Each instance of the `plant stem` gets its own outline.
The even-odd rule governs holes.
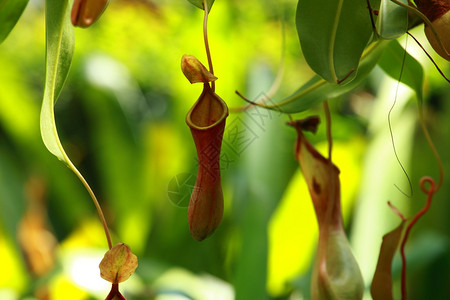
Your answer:
[[[207,0],[203,0],[204,14],[203,31],[205,47],[208,62],[209,68],[210,73],[214,75],[213,67],[209,45],[207,31],[207,25],[209,10],[207,3]],[[213,80],[211,83],[211,88],[214,93],[215,91],[215,83]]]
[[[108,245],[109,249],[113,248],[112,247],[112,242],[109,231],[107,223],[100,205],[93,191],[87,182],[82,175],[74,165],[68,160],[69,164],[69,168],[72,170],[82,183],[88,192],[90,196],[93,201],[100,219],[104,228],[104,230]]]
[[[401,284],[401,288],[402,300],[407,300],[406,279],[406,263],[405,246],[411,230],[415,224],[428,210],[431,204],[433,195],[437,190],[435,186],[435,183],[433,179],[429,177],[423,177],[420,181],[420,186],[423,192],[428,195],[427,200],[425,205],[414,217],[407,227],[401,244],[400,250],[402,261]],[[430,188],[427,190],[425,186],[426,182],[430,183]]]
[[[420,103],[419,112],[420,123],[424,134],[428,144],[437,162],[439,169],[439,179],[436,189],[435,187],[435,192],[437,192],[441,187],[443,183],[444,175],[444,170],[442,162],[438,152],[432,140],[427,127],[425,124],[422,103]]]
[[[409,195],[405,192],[396,184],[393,185],[404,195],[410,199],[413,195],[413,188],[412,183],[408,174],[397,152],[397,148],[396,148],[394,136],[391,119],[392,113],[397,102],[400,83],[402,78],[406,58],[407,50],[406,52],[408,39],[406,37],[405,43],[401,66],[400,71],[398,77],[397,84],[395,92],[394,100],[389,110],[387,118],[392,147],[393,147],[394,154],[397,161],[402,170],[405,175],[409,185],[409,191],[410,189]]]

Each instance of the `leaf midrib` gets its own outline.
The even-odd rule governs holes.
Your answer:
[[[342,8],[344,0],[339,0],[339,1],[334,21],[331,34],[330,41],[330,46],[328,50],[328,58],[330,69],[331,75],[334,81],[338,84],[339,80],[336,74],[334,63],[334,51],[337,33],[337,31],[339,24],[340,17],[342,12]]]

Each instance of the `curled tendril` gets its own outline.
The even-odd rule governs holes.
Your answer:
[[[405,248],[408,237],[412,228],[423,215],[427,212],[431,205],[433,195],[434,195],[437,190],[435,182],[431,177],[426,176],[421,178],[420,183],[420,187],[423,192],[427,195],[427,200],[423,208],[416,214],[408,225],[405,231],[404,236],[401,243],[400,250],[402,261],[401,287],[402,300],[407,300],[406,293],[407,295],[406,286],[406,261]],[[429,185],[428,189],[426,185]]]
[[[420,183],[420,187],[421,189],[425,194],[430,195],[430,193],[434,193],[436,191],[435,184],[434,180],[430,177],[429,176],[425,176],[421,178]],[[428,183],[430,185],[429,189],[424,185]]]

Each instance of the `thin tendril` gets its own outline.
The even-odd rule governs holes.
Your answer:
[[[338,79],[336,83],[339,84],[346,80],[349,76],[355,72],[355,70],[353,67],[343,78],[339,79]]]
[[[432,140],[427,127],[425,124],[422,97],[419,97],[419,118],[421,127],[428,144],[435,158],[439,168],[439,180],[435,192],[437,192],[441,187],[443,183],[444,177],[444,170],[442,162],[438,152]],[[414,36],[407,32],[409,36],[411,36],[418,44],[424,51],[434,64],[443,77],[448,81],[448,80],[441,71],[437,65],[431,57],[423,47],[417,40]]]
[[[448,82],[450,82],[450,79],[446,77],[442,70],[439,67],[435,61],[422,45],[408,30],[407,33],[410,37],[414,38],[413,39],[419,46],[424,52],[434,65],[443,78]]]
[[[100,205],[93,191],[87,182],[82,175],[76,168],[72,163],[69,163],[68,167],[72,170],[82,183],[88,192],[90,196],[93,201],[100,219],[104,228],[104,230],[108,245],[109,249],[113,248],[112,247],[112,242],[107,224],[107,223]]]
[[[377,31],[377,30],[373,16],[372,11],[373,13],[373,10],[370,3],[370,0],[366,0],[367,4],[367,7],[369,11],[370,18],[373,31],[376,37],[378,37],[380,36],[378,32]]]
[[[403,73],[406,56],[407,39],[406,38],[405,45],[405,49],[402,61],[399,77],[397,83],[395,94],[394,101],[388,113],[388,123],[391,140],[392,145],[394,153],[396,159],[407,179],[409,185],[410,193],[409,195],[404,192],[397,184],[393,185],[404,195],[409,198],[412,197],[413,193],[413,189],[411,181],[407,172],[399,157],[396,149],[393,131],[392,127],[391,116],[393,110],[397,102],[398,94],[400,83]]]
[[[207,25],[209,10],[207,3],[207,0],[203,0],[204,15],[203,30],[205,48],[208,62],[209,68],[210,73],[214,75],[213,67],[209,45],[207,31]],[[215,83],[213,80],[211,83],[211,88],[214,93],[215,91]]]
[[[236,89],[235,93],[245,101],[249,103],[250,105],[251,106],[265,107],[264,108],[266,107],[262,105],[261,104],[251,100],[247,98],[238,91]],[[274,105],[270,108],[281,113],[286,113],[283,110],[276,105]]]
[[[249,103],[251,105],[259,106],[257,105],[259,104],[247,98],[238,91],[236,89],[235,93],[245,101]]]
[[[431,204],[433,195],[437,190],[435,186],[435,183],[433,179],[429,177],[423,177],[420,181],[420,187],[423,192],[428,195],[425,206],[417,213],[407,227],[401,244],[400,250],[402,261],[401,284],[401,288],[402,300],[407,300],[406,277],[406,263],[405,246],[411,230],[412,228],[417,222],[428,210]],[[427,189],[425,185],[427,182],[431,186]]]

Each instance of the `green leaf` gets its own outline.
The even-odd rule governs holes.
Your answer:
[[[410,87],[415,91],[419,100],[422,100],[424,76],[422,66],[417,60],[407,53],[407,51],[399,44],[397,40],[394,40],[389,43],[380,60],[379,65],[385,73],[394,79],[397,80]]]
[[[201,9],[203,9],[203,4],[204,0],[187,0],[191,3]],[[210,11],[213,4],[215,0],[207,0],[208,10]]]
[[[366,1],[356,0],[324,0],[319,3],[315,0],[299,0],[297,9],[296,22],[298,34],[304,57],[309,65],[315,72],[326,80],[333,83],[348,82],[355,78],[361,56],[373,33],[372,27]]]
[[[29,0],[0,0],[0,44],[6,39],[11,31],[15,26],[17,22],[22,14]]]
[[[383,236],[383,239],[376,269],[373,279],[371,287],[371,294],[374,300],[393,300],[392,289],[392,264],[395,253],[397,250],[402,234],[405,223],[404,220],[397,228]]]
[[[367,48],[363,55],[357,75],[352,82],[345,85],[342,85],[328,82],[316,75],[291,95],[286,98],[272,104],[258,104],[265,108],[279,111],[285,113],[294,113],[304,111],[313,107],[328,99],[337,97],[349,92],[358,86],[366,78],[377,63],[387,43],[386,41],[378,41]]]
[[[72,165],[62,146],[58,136],[55,120],[54,111],[54,104],[58,97],[61,91],[68,74],[72,60],[74,48],[74,35],[73,28],[70,21],[70,8],[68,0],[46,0],[46,76],[45,81],[44,96],[42,104],[40,121],[41,133],[44,143],[49,151],[61,160],[66,162],[70,166]]]
[[[395,3],[390,0],[381,0],[380,8],[377,21],[377,30],[379,35],[384,39],[395,39],[401,36],[406,33],[408,25],[408,16],[407,9]],[[408,4],[408,0],[398,0],[406,5]]]

